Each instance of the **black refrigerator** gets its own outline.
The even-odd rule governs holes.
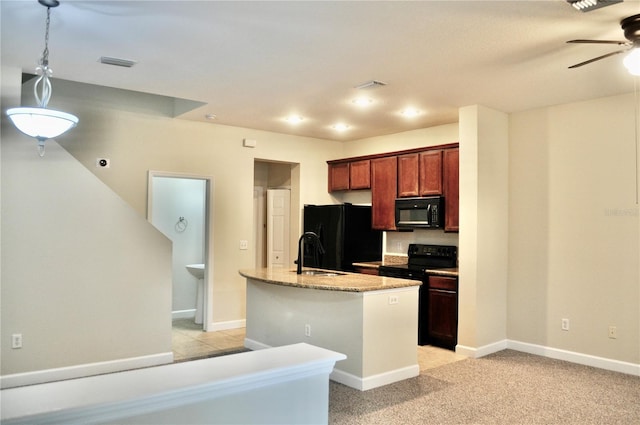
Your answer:
[[[354,271],[353,262],[364,262],[381,260],[382,250],[382,231],[371,229],[371,207],[345,203],[334,205],[305,205],[303,221],[304,231],[316,233],[319,237],[325,252],[321,253],[311,244],[306,244],[303,251],[304,255],[303,263],[304,267],[314,267],[333,270]]]

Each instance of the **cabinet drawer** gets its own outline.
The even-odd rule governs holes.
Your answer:
[[[457,278],[437,276],[429,276],[429,289],[440,289],[444,290],[457,291]]]

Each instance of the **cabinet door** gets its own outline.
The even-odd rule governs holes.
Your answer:
[[[375,159],[371,160],[371,181],[372,203],[372,228],[379,230],[396,230],[395,225],[395,202],[397,187],[397,157],[394,156]]]
[[[443,155],[443,177],[444,181],[443,188],[443,192],[445,204],[445,222],[444,231],[458,232],[459,228],[459,148],[445,149]]]
[[[449,348],[454,348],[457,342],[457,322],[458,312],[457,285],[457,279],[453,278],[436,276],[429,276],[428,324],[428,329],[429,339],[432,344]]]
[[[329,192],[345,190],[349,190],[349,162],[344,162],[346,163],[329,164],[328,177],[329,178],[328,187]]]
[[[443,179],[442,162],[442,150],[430,150],[419,154],[419,196],[427,196],[442,195],[443,186],[442,177]]]
[[[402,155],[397,157],[398,165],[398,197],[414,197],[419,196],[419,155],[417,154],[412,154]]]
[[[362,160],[350,162],[349,166],[349,170],[350,180],[349,188],[353,190],[356,189],[368,189],[371,187],[370,180],[371,175],[370,170],[370,160]]]

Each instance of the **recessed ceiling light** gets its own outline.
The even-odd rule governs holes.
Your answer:
[[[208,120],[214,120],[218,117],[214,114],[206,114],[205,117]]]
[[[350,128],[350,126],[346,124],[342,123],[337,123],[332,126],[333,129],[337,131],[341,132],[345,131]]]
[[[352,99],[352,103],[358,106],[363,107],[369,106],[373,103],[373,99],[369,98],[361,97],[353,100]]]
[[[293,125],[298,124],[305,120],[304,119],[302,116],[297,115],[291,115],[285,118],[286,119],[284,120]]]
[[[421,111],[415,108],[414,108],[411,107],[403,109],[400,113],[401,115],[408,118],[412,118],[421,114]]]

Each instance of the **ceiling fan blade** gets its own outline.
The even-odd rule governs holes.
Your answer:
[[[624,49],[617,51],[613,52],[600,56],[591,59],[574,65],[567,67],[570,69],[576,68],[596,61],[628,51],[630,49]]]
[[[570,40],[565,43],[574,43],[595,44],[606,44],[627,45],[631,45],[632,43],[628,41],[624,41],[604,40],[596,40],[580,39],[576,39],[574,40]]]

